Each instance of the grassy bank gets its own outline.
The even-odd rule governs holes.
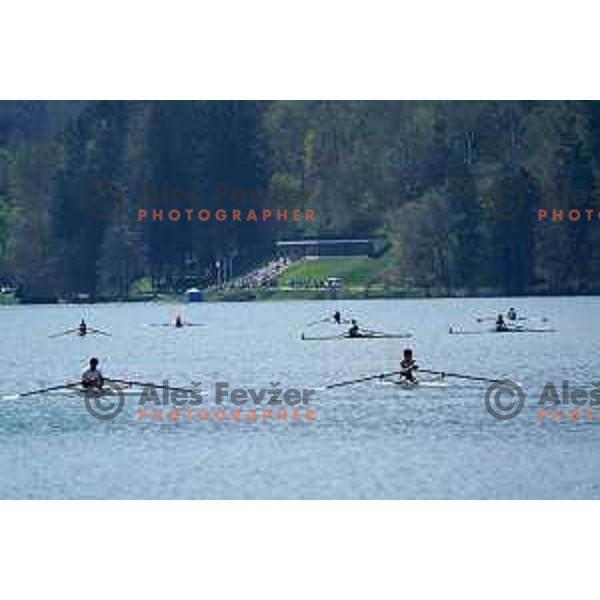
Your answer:
[[[341,278],[344,288],[367,288],[373,285],[382,283],[386,269],[390,268],[390,260],[384,257],[377,259],[358,257],[356,258],[331,258],[307,260],[303,260],[291,265],[277,280],[277,287],[302,287],[303,282],[310,286],[316,282],[325,282],[329,277]]]
[[[377,297],[402,297],[408,291],[398,289],[392,290],[383,285],[384,274],[390,263],[384,258],[374,259],[362,257],[354,258],[334,258],[302,260],[289,266],[277,279],[272,287],[260,287],[248,290],[229,289],[206,293],[206,301],[290,300],[331,299],[331,298],[346,299]],[[340,279],[342,283],[341,289],[334,291],[326,288],[327,279],[334,277]]]

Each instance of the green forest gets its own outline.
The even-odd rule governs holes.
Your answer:
[[[587,294],[600,292],[600,223],[594,203],[595,182],[600,176],[600,102],[570,101],[0,101],[0,284],[14,285],[24,301],[68,300],[82,294],[95,299],[127,298],[136,288],[157,292],[179,292],[189,286],[207,287],[217,282],[217,264],[230,259],[236,276],[275,257],[274,241],[310,237],[379,238],[385,241],[386,254],[381,283],[390,289],[403,288],[434,295],[521,294]],[[315,221],[139,220],[138,210],[149,186],[160,186],[189,192],[202,185],[202,208],[273,208],[296,208],[314,210]],[[114,182],[126,199],[123,210],[112,219],[91,214],[85,196],[96,182]],[[486,191],[498,181],[510,181],[525,199],[524,209],[513,218],[498,218],[486,203]],[[595,208],[592,220],[538,220],[537,208]],[[245,197],[218,198],[212,192],[221,186],[257,192]]]

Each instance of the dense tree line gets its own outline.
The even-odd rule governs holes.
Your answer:
[[[4,108],[11,113],[5,120],[14,125],[5,138],[4,147],[10,158],[1,204],[0,227],[3,255],[1,277],[17,279],[25,297],[73,297],[81,293],[93,297],[126,297],[133,282],[147,277],[154,290],[177,291],[189,285],[205,285],[215,281],[217,264],[235,258],[238,271],[258,262],[271,253],[273,228],[269,223],[250,222],[150,221],[140,221],[136,214],[140,207],[168,210],[178,205],[162,192],[165,188],[186,193],[202,185],[201,205],[195,208],[224,208],[233,201],[229,196],[217,200],[209,191],[224,183],[231,189],[267,190],[269,185],[266,161],[268,149],[262,125],[265,104],[253,102],[135,102],[108,101],[83,103],[69,107],[72,113],[63,130],[52,136],[47,135],[48,122],[38,104],[33,105],[43,114],[24,136],[21,113],[29,118],[28,106]],[[123,210],[110,219],[91,214],[87,196],[97,183],[114,182],[126,199]]]
[[[126,297],[135,281],[147,280],[154,290],[179,290],[188,285],[208,285],[217,279],[217,265],[233,261],[238,274],[272,255],[274,239],[295,236],[380,236],[388,239],[393,260],[385,279],[390,285],[411,286],[437,293],[590,293],[600,288],[599,221],[538,221],[536,208],[560,208],[557,198],[577,191],[580,208],[594,208],[593,195],[600,171],[600,105],[595,102],[424,102],[281,101],[273,102],[137,102],[106,101],[100,102],[0,102],[0,281],[17,281],[25,298],[71,297],[82,293],[98,297]],[[266,208],[262,190],[271,198],[302,197],[298,207],[315,209],[315,222],[162,220],[137,219],[143,201],[160,204],[166,182],[171,203],[176,189],[187,193],[201,186],[201,209]],[[97,182],[115,182],[124,193],[125,209],[113,218],[98,218],[90,213],[86,195]],[[511,219],[498,218],[490,211],[488,189],[498,182],[510,182],[525,200],[524,209]],[[225,184],[229,190],[255,190],[256,198],[219,197],[214,191]],[[576,205],[563,202],[565,212]]]
[[[315,190],[311,200],[319,210],[318,232],[348,235],[384,235],[391,241],[396,262],[389,277],[399,285],[410,285],[441,294],[486,293],[588,293],[600,290],[600,229],[598,191],[595,182],[600,174],[600,104],[596,102],[515,102],[439,102],[277,102],[271,106],[265,121],[272,149],[272,175]],[[523,201],[523,210],[510,219],[496,217],[487,191],[499,182],[510,182],[516,191],[512,203]],[[563,221],[538,220],[538,208],[563,209]],[[593,220],[569,221],[567,214],[573,208],[593,209]]]

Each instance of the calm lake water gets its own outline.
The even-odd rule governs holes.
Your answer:
[[[181,329],[147,326],[172,320],[177,308],[170,305],[18,306],[0,308],[0,395],[77,380],[91,355],[99,356],[104,375],[161,382],[188,388],[194,380],[209,392],[201,408],[211,411],[211,420],[139,421],[137,398],[127,398],[123,412],[111,421],[98,421],[87,413],[82,397],[45,395],[3,400],[0,421],[0,498],[281,498],[389,499],[408,498],[600,498],[600,419],[596,408],[591,421],[584,413],[578,422],[567,421],[567,406],[563,423],[538,419],[538,399],[546,381],[556,382],[559,393],[563,379],[589,391],[600,376],[600,298],[522,298],[514,299],[414,300],[197,304],[183,307],[186,320],[207,325]],[[523,412],[511,421],[497,421],[483,405],[487,384],[448,378],[448,386],[408,390],[372,382],[320,392],[309,402],[315,422],[266,420],[254,422],[215,419],[214,383],[227,380],[232,388],[269,388],[274,381],[282,387],[309,388],[396,369],[404,346],[412,346],[422,367],[513,380],[523,387],[527,400]],[[449,324],[476,330],[475,317],[507,310],[513,304],[523,315],[547,317],[558,333],[448,336]],[[301,330],[313,334],[337,332],[334,326],[305,326],[338,309],[367,326],[387,332],[413,331],[414,339],[300,341]],[[75,326],[83,315],[89,326],[112,332],[112,337],[72,335],[51,339],[47,335]],[[229,416],[235,407],[223,405]]]

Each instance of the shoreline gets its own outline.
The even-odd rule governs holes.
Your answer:
[[[204,299],[199,302],[190,302],[194,304],[225,302],[304,301],[311,300],[319,301],[328,300],[370,300],[393,299],[413,300],[424,299],[459,299],[533,297],[587,297],[600,296],[600,290],[585,292],[551,291],[531,291],[521,294],[507,294],[499,290],[485,289],[473,293],[459,292],[451,294],[442,291],[410,289],[350,289],[337,291],[309,289],[295,290],[276,288],[260,288],[243,290],[209,290],[204,292]],[[38,300],[20,299],[15,297],[0,299],[0,307],[26,305],[81,305],[119,303],[144,303],[173,304],[190,303],[182,294],[173,293],[127,297],[119,297],[78,300],[44,298]]]

